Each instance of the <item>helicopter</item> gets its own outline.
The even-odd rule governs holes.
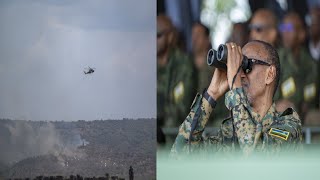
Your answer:
[[[87,67],[89,68],[85,68],[84,74],[93,74],[91,73],[95,72],[95,68]]]

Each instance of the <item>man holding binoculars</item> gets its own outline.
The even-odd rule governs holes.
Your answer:
[[[191,106],[191,110],[179,129],[179,133],[171,150],[172,154],[190,153],[197,150],[220,152],[232,151],[238,148],[246,155],[250,155],[253,151],[266,152],[277,152],[286,149],[291,150],[300,147],[302,138],[301,131],[301,123],[298,114],[291,108],[286,109],[283,113],[277,113],[273,99],[279,82],[280,74],[280,64],[278,55],[275,49],[269,44],[262,41],[255,40],[248,42],[241,50],[241,47],[232,42],[220,47],[214,56],[214,61],[218,61],[226,64],[223,66],[217,66],[210,84],[207,90],[196,96]],[[216,105],[216,100],[225,94],[225,105],[230,111],[231,117],[224,120],[217,135],[204,139],[202,134],[209,118]]]

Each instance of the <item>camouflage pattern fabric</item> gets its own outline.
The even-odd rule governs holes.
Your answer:
[[[195,82],[194,71],[194,67],[192,61],[184,54],[180,51],[176,49],[170,51],[169,59],[168,64],[164,67],[157,66],[157,114],[158,126],[163,127],[177,127],[181,124],[181,120],[185,118],[188,113],[190,104],[192,103],[192,97],[196,94],[196,90],[193,86]]]
[[[209,117],[213,109],[209,104],[206,99],[202,98],[202,95],[197,95],[191,107],[191,111],[185,120],[181,125],[179,129],[179,133],[171,150],[171,155],[174,156],[182,154],[188,154],[197,152],[202,153],[227,152],[231,152],[238,151],[242,152],[246,155],[250,155],[253,151],[257,152],[270,153],[279,152],[286,149],[301,149],[302,134],[301,133],[301,123],[298,114],[291,108],[289,108],[281,114],[276,111],[274,102],[264,117],[254,112],[249,104],[243,88],[236,88],[226,93],[225,102],[226,106],[232,113],[232,118],[228,118],[222,122],[220,129],[217,135],[206,138],[201,137],[206,125]],[[191,136],[191,140],[189,137],[192,123],[195,113],[199,108],[201,108],[201,113],[199,117],[197,126]],[[270,133],[271,130],[280,132],[280,135],[275,134],[278,132]],[[281,134],[285,134],[283,138]]]
[[[282,98],[287,99],[293,102],[299,113],[301,113],[301,105],[303,101],[308,104],[310,108],[315,107],[318,99],[316,98],[318,95],[317,84],[317,63],[313,60],[311,56],[305,48],[300,49],[299,57],[296,59],[294,59],[293,54],[288,50],[284,48],[280,48],[278,51],[281,65],[281,74],[280,78],[279,89],[275,96],[275,100],[282,99]],[[308,93],[311,95],[307,96],[305,95],[305,91],[311,84],[315,86],[313,93]],[[288,87],[284,89],[292,89],[290,86],[294,86],[293,90],[289,93],[285,94],[282,87]],[[285,83],[289,81],[291,77],[293,85],[290,85],[290,83]]]

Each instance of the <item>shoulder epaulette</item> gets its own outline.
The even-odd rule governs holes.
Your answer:
[[[294,113],[294,109],[290,107],[291,108],[288,108],[284,111],[282,112],[280,116],[284,116],[291,115]]]
[[[291,108],[287,108],[280,116],[280,117],[287,116],[292,116],[291,120],[292,119],[299,120],[300,122],[300,118],[298,114],[294,109],[290,107]]]

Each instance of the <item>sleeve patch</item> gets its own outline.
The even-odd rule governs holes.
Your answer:
[[[278,138],[280,138],[286,140],[288,139],[290,133],[287,131],[282,130],[274,128],[271,128],[269,132],[269,135],[274,136]]]

